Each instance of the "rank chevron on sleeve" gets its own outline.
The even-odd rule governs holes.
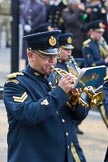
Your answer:
[[[26,92],[20,97],[14,96],[13,97],[14,101],[17,102],[24,102],[26,100],[27,96],[28,96]]]

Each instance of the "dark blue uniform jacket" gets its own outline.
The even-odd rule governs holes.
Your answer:
[[[73,162],[73,158],[71,150],[73,135],[73,120],[83,120],[87,116],[88,110],[80,105],[78,105],[74,111],[72,111],[63,105],[69,100],[67,96],[62,89],[58,85],[52,92],[46,77],[39,74],[35,71],[28,65],[27,68],[21,72],[9,77],[4,86],[4,102],[6,106],[7,113],[9,126],[8,137],[7,136],[8,146],[8,162],[68,162]]]
[[[73,148],[72,146],[71,149],[72,151],[74,146],[75,151],[74,152],[74,162],[86,162],[86,159],[83,152],[82,148],[80,146],[77,135],[76,128],[76,124],[81,123],[81,120],[73,120],[72,125],[72,130],[73,128],[72,132],[73,136],[72,142],[73,144]],[[65,70],[66,72],[70,72],[70,68],[72,68],[74,71],[79,72],[80,70],[81,69],[77,66],[76,62],[74,65],[73,62],[71,59],[68,61],[64,61],[66,62],[59,60],[58,61],[56,65],[56,68],[60,68],[61,70]],[[49,79],[50,81],[51,80],[51,84],[52,82],[52,85],[56,85],[55,83],[57,78],[56,75],[56,71],[54,74],[54,72],[50,75]],[[58,76],[58,79],[60,79],[60,76]],[[52,81],[51,79],[51,75],[52,77]],[[71,72],[72,74],[72,69]],[[88,112],[88,109],[87,110]]]
[[[93,41],[92,39],[87,41],[89,42],[85,44],[82,48],[82,52],[84,60],[84,66],[86,67],[97,66],[101,65],[105,65],[105,62],[101,55],[98,42],[97,41]]]

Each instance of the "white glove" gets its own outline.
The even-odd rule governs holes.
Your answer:
[[[24,29],[28,34],[30,32],[32,28],[31,27],[30,25],[26,25],[25,24]]]

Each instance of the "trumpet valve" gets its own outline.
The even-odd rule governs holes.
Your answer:
[[[79,105],[80,103],[83,107],[88,108],[89,105],[83,100],[80,98],[79,99]]]

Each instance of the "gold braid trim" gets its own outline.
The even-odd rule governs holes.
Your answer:
[[[76,151],[76,149],[73,144],[72,142],[71,144],[71,151],[74,158],[75,162],[81,162],[78,155]]]
[[[14,101],[17,102],[24,102],[28,96],[26,92],[20,97],[14,96],[13,97]]]
[[[101,115],[107,127],[108,127],[108,118],[106,117],[104,105],[101,105],[100,108]]]
[[[78,73],[75,69],[70,66],[67,65],[68,71],[70,73],[77,77],[78,77],[79,74]]]
[[[105,50],[105,48],[101,46],[99,46],[100,53],[102,57],[102,58],[106,58],[108,55],[108,50]]]
[[[14,72],[16,73],[12,73],[8,75],[7,76],[8,79],[16,78],[18,76],[23,76],[25,74],[21,72]]]
[[[13,82],[17,84],[19,84],[19,81],[15,79],[10,79],[12,80],[7,80],[6,83]]]
[[[104,77],[104,81],[108,81],[108,75]]]

